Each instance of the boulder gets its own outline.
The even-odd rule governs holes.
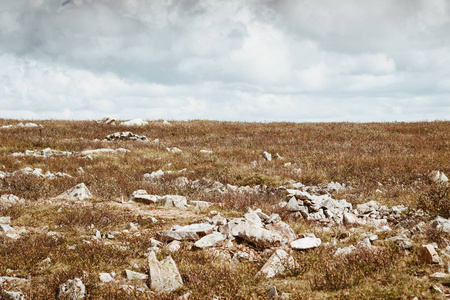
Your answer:
[[[178,195],[164,195],[166,196],[161,196],[159,200],[159,205],[167,207],[173,207],[181,209],[184,209],[188,206],[186,197]]]
[[[131,132],[117,132],[108,135],[104,138],[108,141],[121,140],[143,141],[148,141],[147,137],[142,135],[142,136],[135,134]]]
[[[291,257],[288,253],[281,249],[277,249],[271,256],[258,273],[258,275],[262,275],[266,278],[270,278],[279,275],[285,274],[288,270],[293,268],[295,266],[295,262],[292,256]]]
[[[157,234],[160,239],[166,242],[169,242],[175,240],[180,241],[189,240],[194,241],[199,239],[199,235],[195,232],[189,231],[158,231]]]
[[[171,256],[166,257],[163,261],[158,261],[154,252],[150,252],[148,256],[149,271],[150,285],[151,289],[158,292],[171,292],[180,288],[183,286],[182,278],[174,261]]]
[[[84,183],[80,183],[56,197],[53,199],[63,199],[73,201],[78,201],[93,197],[91,193]]]
[[[280,222],[270,224],[265,227],[266,229],[271,231],[280,235],[284,238],[283,243],[283,244],[292,242],[292,241],[296,239],[297,237],[294,230],[286,223],[281,221],[278,221]]]
[[[348,212],[344,212],[343,215],[343,221],[344,225],[346,225],[350,226],[358,224],[358,220],[357,216],[352,213]]]
[[[106,283],[114,281],[114,277],[109,273],[99,273],[99,280],[104,283]]]
[[[173,225],[172,230],[176,232],[193,232],[199,235],[200,236],[204,236],[212,233],[215,226],[213,224],[205,223],[195,223],[197,224],[193,224],[184,226],[174,226]]]
[[[131,198],[134,201],[138,202],[142,202],[146,204],[154,204],[159,202],[159,196],[147,194],[146,190],[139,189],[141,190],[137,190],[132,193]]]
[[[58,293],[59,298],[62,298],[72,300],[84,299],[85,295],[85,287],[80,278],[75,278],[65,282],[64,284],[60,285],[59,290],[59,295]]]
[[[301,210],[301,208],[296,199],[293,195],[287,204],[286,207],[287,210],[292,212],[296,212]]]
[[[173,240],[173,241],[168,244],[167,243],[166,249],[172,253],[176,252],[177,251],[181,248],[181,242],[177,240]]]
[[[132,120],[121,122],[120,124],[124,126],[143,126],[148,124],[148,122],[141,119],[132,119]]]
[[[2,300],[24,300],[25,298],[24,294],[23,293],[19,291],[20,292],[14,291],[4,291],[2,295]]]
[[[305,250],[315,248],[320,246],[321,244],[321,240],[320,238],[312,237],[306,237],[290,242],[291,248],[298,250]]]

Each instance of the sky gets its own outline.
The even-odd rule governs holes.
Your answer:
[[[98,119],[108,116],[119,119],[174,120],[200,119],[263,122],[291,121],[296,122],[323,122],[346,121],[354,122],[450,120],[450,0],[147,0],[0,0],[0,118],[35,119]]]

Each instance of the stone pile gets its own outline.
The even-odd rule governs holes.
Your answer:
[[[107,135],[105,139],[108,141],[123,140],[127,140],[144,141],[148,141],[147,137],[143,135],[138,135],[128,131],[126,132],[116,132],[112,134]]]
[[[378,226],[384,225],[389,221],[395,220],[408,210],[405,206],[401,205],[390,207],[390,208],[375,201],[370,201],[366,203],[357,205],[354,209],[352,204],[344,200],[336,200],[331,197],[330,193],[334,190],[339,190],[339,186],[335,184],[329,185],[325,188],[318,188],[286,189],[286,202],[281,202],[279,205],[294,213],[296,213],[301,216],[306,220],[315,221],[328,225],[340,224],[351,225],[362,225],[369,223]],[[313,192],[318,194],[310,193]]]

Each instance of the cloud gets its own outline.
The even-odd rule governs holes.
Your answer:
[[[14,1],[0,0],[0,117],[65,118],[96,118],[108,115],[124,118],[208,119],[262,121],[267,120],[316,121],[376,121],[442,119],[448,115],[450,103],[447,99],[450,89],[450,6],[447,0],[373,0],[365,1],[299,0],[229,0],[150,1],[146,0],[18,0]]]

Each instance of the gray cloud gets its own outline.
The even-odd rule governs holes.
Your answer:
[[[204,119],[266,121],[377,121],[445,119],[450,115],[450,36],[450,3],[445,0],[356,1],[306,0],[241,1],[197,0],[184,1],[116,0],[0,0],[0,117],[47,118],[96,118],[108,115],[124,118]]]

